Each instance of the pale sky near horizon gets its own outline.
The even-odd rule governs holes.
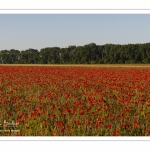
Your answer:
[[[70,45],[82,46],[88,44],[92,42],[98,44],[96,45],[101,45],[109,43],[113,44],[146,43],[150,42],[150,14],[0,14],[0,51],[5,49],[9,50],[11,49],[24,50],[32,48],[39,50],[46,47],[55,47],[53,46],[62,47],[67,47]]]

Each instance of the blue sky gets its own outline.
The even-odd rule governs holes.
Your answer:
[[[57,46],[60,47],[67,47],[70,45],[76,45],[76,46],[88,44],[92,42],[98,44],[96,45],[101,45],[109,43],[116,44],[141,43],[145,43],[150,42],[150,14],[0,14],[0,50],[6,49],[8,50],[10,49],[25,50],[29,48],[34,48],[40,50],[41,48]]]

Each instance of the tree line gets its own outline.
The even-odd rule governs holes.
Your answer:
[[[124,45],[114,44],[96,45],[95,43],[91,43],[83,46],[68,46],[67,48],[53,47],[49,47],[43,48],[39,51],[36,49],[32,49],[32,48],[25,50],[20,51],[18,50],[13,49],[9,50],[1,50],[0,53],[0,64],[124,64],[145,63],[150,63],[150,43],[138,44],[128,44]]]

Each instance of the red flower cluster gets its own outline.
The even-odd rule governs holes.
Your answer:
[[[127,136],[140,135],[150,135],[150,119],[149,115],[150,113],[149,109],[150,105],[150,69],[134,68],[94,68],[72,67],[53,67],[9,66],[0,66],[0,102],[1,110],[0,123],[4,120],[15,120],[20,123],[17,127],[20,131],[20,133],[15,135],[46,135],[61,135],[79,136],[88,135],[107,135]],[[3,128],[7,128],[6,124]],[[5,135],[7,133],[0,133]],[[13,136],[16,133],[12,133]]]

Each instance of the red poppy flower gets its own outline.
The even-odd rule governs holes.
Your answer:
[[[113,126],[110,124],[108,124],[107,127],[109,129]]]

